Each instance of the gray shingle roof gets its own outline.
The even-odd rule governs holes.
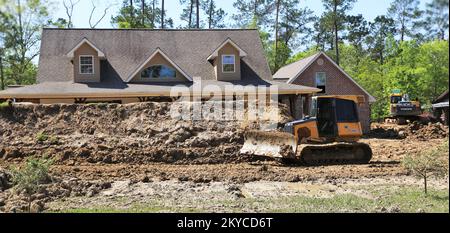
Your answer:
[[[169,95],[172,87],[179,84],[189,87],[192,91],[193,82],[177,83],[154,83],[148,84],[126,83],[125,80],[153,53],[159,48],[178,66],[191,77],[201,77],[202,86],[214,84],[225,90],[225,85],[239,85],[270,86],[277,85],[280,94],[309,94],[320,91],[320,89],[281,82],[273,81],[263,50],[258,31],[254,30],[233,30],[229,29],[219,30],[141,30],[137,29],[129,30],[107,29],[44,29],[42,37],[38,76],[38,84],[17,88],[12,88],[0,92],[0,98],[66,98],[111,97],[130,97],[164,95]],[[106,60],[101,60],[101,83],[73,83],[72,76],[73,68],[67,54],[76,46],[85,38],[106,55]],[[216,80],[213,66],[207,60],[211,53],[227,39],[230,39],[246,52],[241,64],[241,81],[224,82]]]
[[[0,92],[0,98],[84,98],[107,97],[113,97],[118,98],[125,97],[162,96],[170,96],[171,88],[178,84],[188,88],[191,94],[199,95],[200,93],[193,89],[193,82],[167,83],[140,84],[134,83],[90,83],[74,83],[70,82],[48,82],[16,88],[11,88]],[[252,83],[256,86],[259,85],[267,87],[277,85],[279,94],[308,94],[320,91],[319,89],[303,86],[273,81],[264,81],[260,83]],[[236,85],[247,86],[248,83],[241,81],[227,82],[212,80],[205,80],[200,83],[205,95],[210,94],[205,91],[204,87],[208,85],[214,85],[220,88],[226,94],[226,85]],[[245,93],[254,93],[246,89],[242,92],[237,92],[233,94],[241,95]]]
[[[279,69],[273,76],[274,79],[291,79],[297,76],[301,72],[305,70],[311,63],[313,61],[319,56],[320,56],[320,53],[318,53],[287,65]]]
[[[142,30],[136,29],[130,30],[108,29],[44,29],[42,35],[41,49],[39,63],[38,82],[54,81],[71,81],[72,64],[66,54],[81,41],[86,38],[104,53],[108,62],[121,79],[126,80],[158,47],[173,61],[191,77],[201,77],[205,80],[215,79],[214,68],[207,60],[208,56],[220,45],[229,38],[247,52],[247,56],[242,59],[261,79],[272,80],[271,73],[264,55],[262,45],[257,30]],[[242,76],[249,75],[243,72]]]

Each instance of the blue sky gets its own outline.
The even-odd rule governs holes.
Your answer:
[[[110,23],[111,15],[116,15],[123,1],[121,0],[80,0],[79,4],[75,6],[73,19],[75,28],[89,28],[89,16],[92,9],[91,1],[93,1],[97,7],[95,12],[93,22],[102,15],[104,8],[110,4],[114,4],[106,16],[96,28],[113,28]],[[368,20],[373,20],[376,16],[386,14],[387,9],[393,0],[358,0],[350,14],[361,14]],[[182,9],[179,4],[179,0],[166,0],[166,7],[168,16],[174,19],[174,26],[176,27],[184,23],[179,19]],[[314,11],[316,15],[321,15],[323,11],[322,1],[318,0],[301,0],[301,4],[308,7]],[[231,17],[234,12],[233,4],[234,0],[216,0],[218,6],[224,9],[228,14],[227,21],[231,23]],[[66,17],[65,10],[62,4],[62,0],[54,0],[53,10],[55,18]],[[421,0],[421,5],[424,9],[425,4],[432,0]]]

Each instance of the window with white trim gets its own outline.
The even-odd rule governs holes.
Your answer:
[[[225,73],[234,73],[235,71],[235,55],[222,55],[222,72]]]
[[[90,55],[81,55],[80,57],[79,64],[79,68],[80,74],[94,74],[94,57]]]
[[[326,93],[326,73],[324,72],[317,72],[315,78],[315,83],[317,88],[321,89],[323,90],[319,93]]]

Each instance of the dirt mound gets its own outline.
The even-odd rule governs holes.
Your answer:
[[[408,125],[405,131],[405,135],[406,134],[408,138],[423,140],[436,139],[445,138],[449,136],[449,128],[440,123],[428,123],[427,125],[423,125],[415,122],[409,125]]]
[[[101,190],[111,188],[111,182],[101,181],[84,181],[77,178],[63,179],[56,177],[52,177],[52,182],[46,184],[40,185],[36,193],[29,197],[22,191],[11,188],[0,193],[0,212],[16,213],[25,212],[31,212],[35,213],[44,211],[46,208],[45,203],[62,198],[86,196],[84,197],[91,197],[97,195]]]
[[[79,162],[100,163],[127,163],[136,164],[152,162],[159,162],[181,164],[208,164],[241,162],[253,159],[239,155],[239,150],[243,143],[243,133],[245,129],[258,127],[260,123],[271,124],[278,124],[279,122],[263,121],[209,120],[201,120],[197,121],[172,118],[180,109],[173,111],[171,103],[141,103],[125,105],[109,104],[87,105],[16,105],[12,110],[0,111],[0,157],[6,160],[22,160],[25,156],[38,155],[54,158],[58,164],[75,164]],[[274,109],[266,109],[270,119],[275,114],[279,114],[280,122],[292,120],[285,108],[281,107],[280,113]],[[237,112],[247,117],[249,112]],[[186,106],[192,108],[192,104],[187,104]]]
[[[432,139],[440,139],[445,138],[449,136],[449,127],[439,123],[434,123],[422,124],[418,122],[414,122],[404,126],[389,124],[373,124],[371,132],[367,136],[372,138],[395,139],[408,139],[419,140],[424,141]]]

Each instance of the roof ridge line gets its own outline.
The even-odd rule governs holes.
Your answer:
[[[120,28],[93,28],[95,29],[89,28],[61,28],[43,27],[43,30],[55,30],[68,31],[72,30],[74,31],[78,30],[89,31],[109,31],[107,30],[114,31],[255,31],[258,29],[248,29],[238,28],[232,29],[234,28],[218,29],[160,29],[140,28],[132,28],[128,29]]]

